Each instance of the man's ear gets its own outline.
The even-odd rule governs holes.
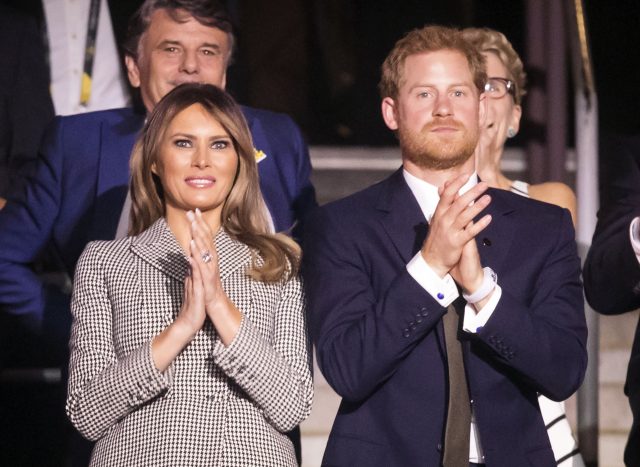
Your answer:
[[[140,72],[135,59],[129,55],[125,55],[125,65],[127,69],[127,73],[129,81],[132,87],[139,88],[141,83],[140,76]]]
[[[390,97],[386,97],[381,101],[381,106],[382,116],[384,121],[388,128],[394,131],[398,129],[397,114],[396,104],[394,100]]]

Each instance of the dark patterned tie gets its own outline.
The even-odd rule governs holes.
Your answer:
[[[445,434],[443,467],[469,467],[469,444],[471,416],[470,401],[464,367],[461,343],[457,339],[459,316],[453,304],[450,304],[443,320],[448,364],[449,384],[449,400]]]

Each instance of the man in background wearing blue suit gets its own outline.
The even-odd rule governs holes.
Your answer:
[[[56,253],[68,274],[72,276],[78,258],[88,241],[126,235],[128,215],[126,204],[129,174],[128,165],[132,147],[145,118],[144,113],[125,108],[57,118],[44,138],[38,169],[23,192],[10,194],[5,208],[0,211],[0,303],[3,326],[1,338],[5,340],[20,334],[43,335],[51,342],[49,349],[65,354],[70,321],[67,297],[61,297],[56,287],[48,287],[30,266],[44,249],[50,248]],[[130,21],[128,41],[124,44],[129,81],[138,89],[146,111],[150,111],[167,92],[183,82],[200,82],[225,87],[227,67],[232,56],[233,36],[227,13],[219,2],[212,0],[147,0]],[[244,107],[243,111],[253,137],[262,190],[275,231],[291,231],[299,238],[305,212],[316,205],[314,190],[309,179],[311,169],[307,148],[297,126],[285,115]],[[19,353],[22,342],[14,341],[12,350]]]
[[[464,41],[456,29],[433,26],[412,31],[397,43],[383,64],[381,85],[383,121],[398,135],[404,166],[387,179],[359,193],[321,208],[306,226],[304,268],[310,327],[321,371],[342,399],[325,451],[323,466],[425,466],[466,467],[473,465],[504,467],[530,465],[549,467],[556,465],[537,402],[538,392],[554,400],[563,400],[577,390],[583,379],[587,359],[580,268],[569,211],[491,188],[476,178],[473,156],[485,110],[485,66],[482,54]]]

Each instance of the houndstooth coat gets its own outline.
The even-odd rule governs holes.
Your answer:
[[[209,320],[164,374],[157,371],[150,355],[150,341],[175,319],[182,303],[184,279],[189,263],[163,218],[138,236],[114,241],[90,243],[81,257],[76,271],[72,307],[73,319],[67,413],[74,426],[88,439],[97,441],[92,455],[91,466],[279,466],[296,465],[294,448],[284,433],[299,424],[310,412],[313,393],[308,339],[305,329],[302,288],[298,279],[272,284],[252,280],[244,273],[251,261],[251,251],[247,246],[232,239],[221,228],[215,239],[222,284],[229,297],[244,315],[238,334],[228,348],[222,344]]]

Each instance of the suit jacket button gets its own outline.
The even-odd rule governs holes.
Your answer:
[[[436,449],[437,447],[437,451],[442,452],[442,444],[440,443],[438,443]]]

